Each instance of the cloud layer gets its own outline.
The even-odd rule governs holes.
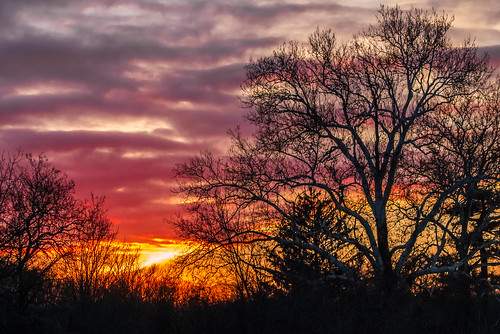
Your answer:
[[[238,99],[239,88],[244,79],[244,65],[249,59],[268,54],[276,46],[286,40],[304,41],[316,27],[331,27],[341,40],[348,40],[353,33],[374,22],[378,5],[370,1],[284,1],[244,0],[240,1],[164,0],[147,1],[75,0],[5,0],[0,2],[0,146],[2,150],[22,149],[29,152],[46,154],[51,162],[76,181],[79,194],[84,198],[91,192],[106,196],[110,214],[119,226],[121,238],[130,241],[173,237],[173,231],[162,221],[174,214],[177,200],[170,191],[175,184],[172,169],[176,163],[184,161],[201,150],[223,153],[227,145],[226,130],[243,123],[243,110]],[[489,52],[496,64],[500,64],[500,13],[494,0],[468,1],[438,1],[428,0],[400,4],[405,8],[415,7],[434,8],[455,14],[455,26],[451,36],[458,41],[468,35],[476,36],[476,43]],[[393,5],[391,0],[383,3]]]

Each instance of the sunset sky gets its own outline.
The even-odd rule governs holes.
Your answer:
[[[22,149],[27,152],[44,153],[51,163],[75,180],[79,197],[87,197],[92,193],[106,196],[109,214],[118,225],[120,240],[161,245],[176,235],[163,220],[179,210],[178,201],[171,191],[175,184],[172,168],[202,150],[223,154],[228,146],[226,131],[240,124],[246,133],[253,131],[243,120],[244,110],[239,102],[240,86],[245,77],[244,66],[249,59],[269,54],[275,47],[287,40],[304,41],[316,27],[331,27],[339,40],[348,40],[352,34],[373,22],[380,2],[389,5],[400,4],[402,8],[416,7],[443,10],[455,16],[454,27],[450,35],[455,42],[469,35],[474,37],[478,46],[489,52],[495,64],[500,64],[500,7],[497,0],[361,1],[291,1],[237,0],[228,1],[174,0],[138,0],[122,1],[100,0],[0,0],[0,145],[2,150]]]

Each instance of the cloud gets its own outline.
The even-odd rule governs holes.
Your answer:
[[[242,124],[244,133],[252,133],[252,127],[243,121],[244,111],[238,98],[240,85],[245,78],[244,66],[249,59],[267,55],[278,45],[287,40],[306,41],[309,34],[317,27],[332,27],[340,40],[348,40],[352,34],[374,22],[378,4],[368,1],[327,0],[307,1],[298,0],[276,1],[253,0],[231,1],[187,0],[183,1],[109,0],[2,0],[0,4],[0,149],[15,150],[20,147],[33,153],[44,152],[52,163],[76,180],[78,193],[83,197],[92,192],[106,196],[110,214],[120,227],[120,236],[129,240],[173,236],[171,228],[162,221],[175,213],[177,199],[171,190],[175,185],[173,167],[204,149],[223,155],[228,145],[227,130]],[[496,64],[500,63],[498,40],[500,40],[499,13],[493,0],[461,1],[414,1],[415,6],[448,10],[456,14],[454,38],[460,39],[469,34],[478,36],[477,44],[489,53]],[[396,1],[381,1],[393,5]]]
[[[235,91],[243,81],[245,77],[244,68],[242,64],[233,64],[231,65],[203,70],[183,70],[176,73],[171,76],[163,78],[158,86],[159,90],[155,93],[160,97],[164,99],[176,101],[190,101],[191,103],[212,104],[221,106],[228,105],[234,105],[237,100]]]
[[[102,132],[90,131],[36,131],[20,129],[12,129],[8,130],[3,130],[0,134],[0,139],[4,144],[9,143],[15,143],[19,146],[34,151],[70,151],[83,148],[93,150],[111,148],[118,151],[136,150],[142,150],[147,151],[154,150],[172,153],[182,151],[191,151],[196,148],[191,144],[177,141],[153,134],[147,133],[136,133],[109,131]]]
[[[489,46],[481,47],[478,48],[478,52],[480,55],[483,54],[487,54],[490,58],[490,64],[494,66],[500,66],[500,45],[493,45]]]

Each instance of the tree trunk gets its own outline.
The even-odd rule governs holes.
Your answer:
[[[482,279],[487,279],[488,277],[488,253],[486,249],[481,247],[480,252],[480,261],[481,265],[480,269],[480,273],[479,277]],[[481,246],[484,242],[484,240],[482,232],[481,233],[480,237],[478,241]]]
[[[380,286],[386,291],[391,291],[397,287],[397,277],[393,269],[391,256],[389,248],[388,240],[388,236],[387,219],[385,213],[385,208],[383,208],[378,212],[376,221],[377,235],[377,242],[382,262],[381,264],[381,268],[379,268],[378,278]]]

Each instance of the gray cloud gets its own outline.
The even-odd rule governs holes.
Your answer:
[[[162,220],[176,209],[170,190],[174,183],[172,167],[203,149],[223,153],[227,142],[226,131],[242,123],[246,134],[253,129],[241,119],[244,114],[237,96],[245,76],[244,65],[251,58],[269,54],[274,47],[286,40],[303,40],[317,27],[332,27],[340,39],[349,39],[352,34],[375,21],[374,15],[379,6],[365,1],[261,1],[255,0],[221,1],[71,0],[2,0],[0,4],[0,149],[14,150],[20,147],[35,153],[43,151],[55,165],[74,178],[83,197],[90,192],[107,195],[110,214],[120,223],[121,235],[139,239],[140,235],[173,236]],[[500,17],[495,0],[459,1],[416,1],[417,6],[447,10],[456,14],[454,36],[478,35],[478,45],[490,54],[495,64],[500,64],[500,32],[497,24]],[[470,16],[477,24],[473,25],[465,19]],[[394,0],[381,2],[394,5]]]

